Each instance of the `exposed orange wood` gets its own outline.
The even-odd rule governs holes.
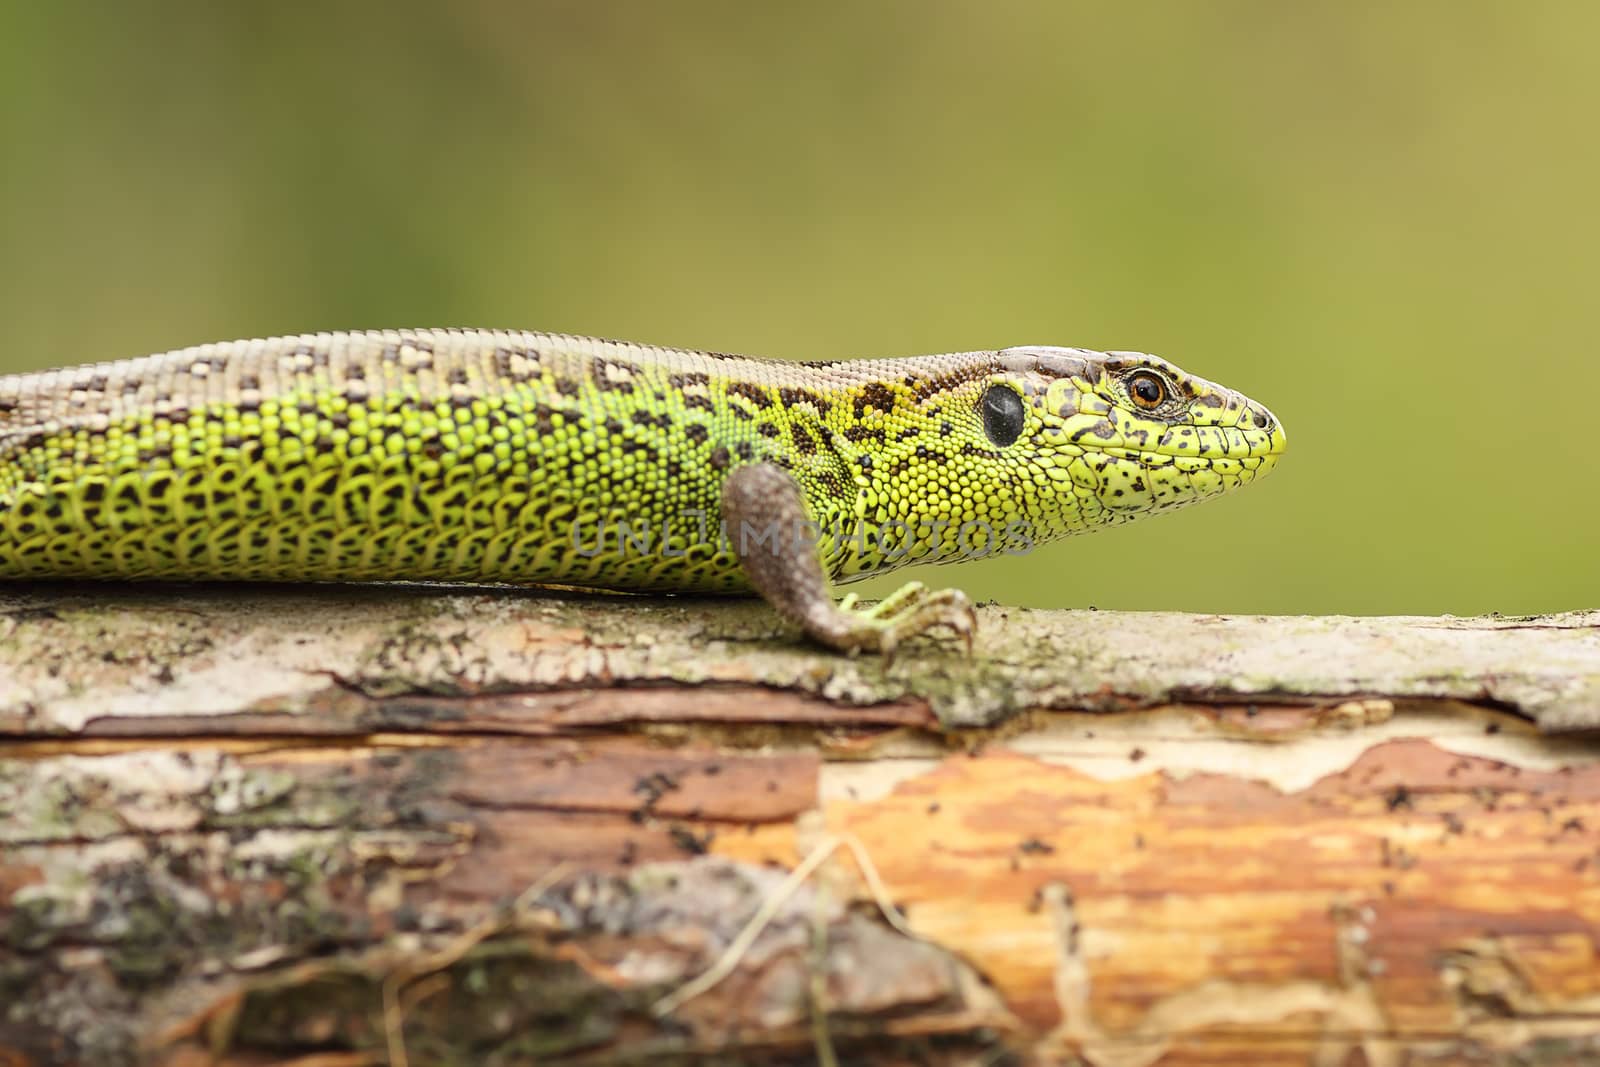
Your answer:
[[[1288,794],[1257,782],[1208,774],[1176,780],[1159,771],[1110,782],[998,749],[948,760],[876,801],[830,803],[828,827],[858,837],[917,931],[974,962],[997,985],[1010,1008],[1041,1031],[1065,1025],[1062,985],[1079,965],[1090,1029],[1112,1037],[1136,1033],[1167,1004],[1209,983],[1218,999],[1309,983],[1326,991],[1309,1013],[1286,1016],[1267,1029],[1311,1039],[1346,998],[1371,993],[1384,1027],[1408,1036],[1451,1031],[1474,1013],[1464,988],[1484,980],[1508,985],[1500,993],[1553,1013],[1584,1011],[1600,1026],[1600,973],[1593,947],[1600,934],[1600,875],[1595,865],[1600,812],[1600,766],[1540,772],[1443,751],[1424,740],[1382,743],[1343,772]],[[1075,929],[1064,931],[1046,897],[1052,885],[1066,892]],[[1195,1002],[1187,1011],[1203,1022],[1206,1006]]]

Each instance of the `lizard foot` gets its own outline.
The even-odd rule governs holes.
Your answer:
[[[867,607],[856,607],[860,600],[856,594],[847,594],[836,606],[839,624],[833,636],[838,647],[853,651],[878,651],[887,662],[892,660],[895,650],[904,639],[940,629],[947,630],[962,641],[968,653],[972,650],[977,621],[974,605],[964,592],[954,589],[931,591],[921,582],[914,581],[906,584],[878,603]]]
[[[757,538],[750,544],[743,532],[775,528],[796,529],[809,520],[801,490],[791,474],[773,464],[762,462],[736,468],[723,485],[723,520],[728,530],[741,530],[740,563],[752,587],[783,615],[801,624],[814,641],[843,652],[877,651],[888,661],[902,640],[937,629],[952,631],[971,651],[976,625],[975,606],[958,590],[929,591],[921,582],[910,582],[872,607],[858,608],[858,597],[849,595],[835,605],[817,551],[797,551],[783,538]]]

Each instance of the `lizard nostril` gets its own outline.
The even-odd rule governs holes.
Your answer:
[[[1265,411],[1257,410],[1253,414],[1253,420],[1256,427],[1263,430],[1268,429],[1272,421],[1269,415]]]

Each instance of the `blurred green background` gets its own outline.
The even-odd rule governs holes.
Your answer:
[[[131,355],[234,337],[352,327],[472,325],[544,329],[797,358],[896,355],[1036,342],[1152,351],[1267,402],[1287,424],[1290,454],[1266,482],[1207,506],[1005,559],[921,577],[1023,605],[1288,612],[1521,613],[1600,605],[1599,365],[1600,191],[1600,4],[1433,2],[944,3],[4,4],[0,23],[0,372]]]

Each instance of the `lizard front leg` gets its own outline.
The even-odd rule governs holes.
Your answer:
[[[835,605],[815,547],[796,535],[810,523],[799,486],[789,474],[773,464],[759,463],[738,468],[727,478],[722,491],[723,516],[731,543],[752,586],[783,615],[799,623],[814,640],[840,651],[877,651],[889,658],[903,639],[943,627],[962,639],[970,650],[976,627],[976,612],[968,596],[956,589],[929,592],[921,582],[910,582],[873,607],[857,609],[854,595]]]

